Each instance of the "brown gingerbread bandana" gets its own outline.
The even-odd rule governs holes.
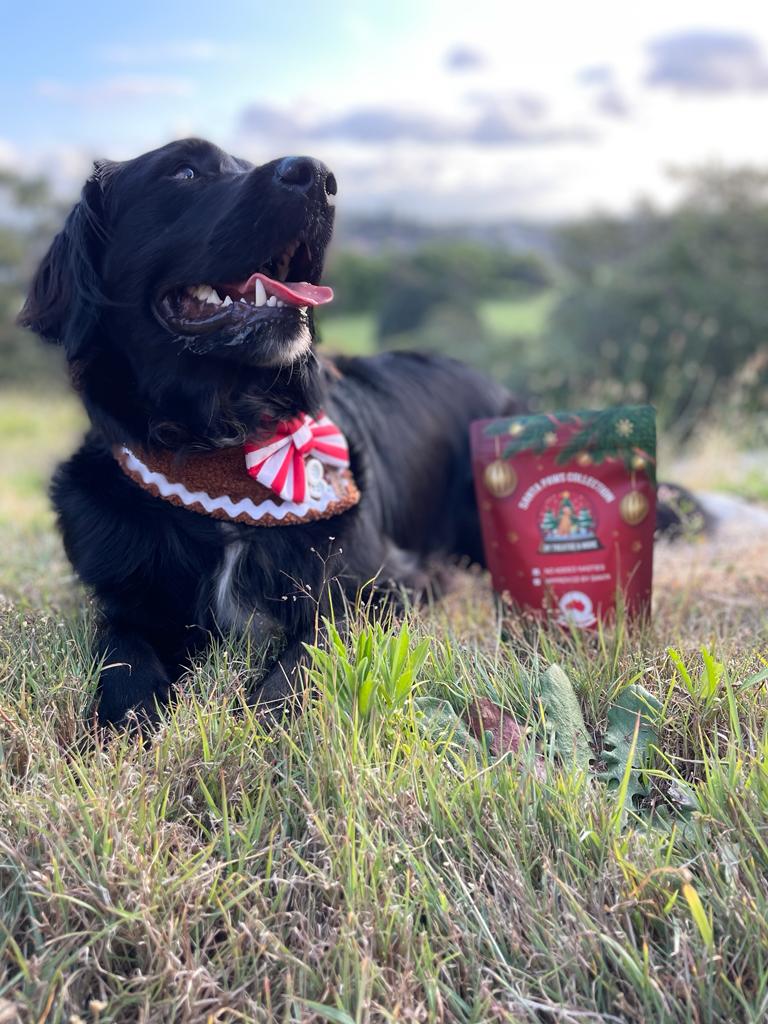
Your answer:
[[[116,445],[112,451],[123,472],[149,493],[180,507],[225,521],[242,523],[255,526],[289,526],[330,518],[348,510],[359,502],[360,494],[349,467],[326,464],[307,456],[305,465],[307,485],[301,501],[286,500],[247,473],[241,447],[181,455],[168,451],[148,451]]]

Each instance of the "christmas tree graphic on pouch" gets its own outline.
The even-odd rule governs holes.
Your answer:
[[[569,491],[563,491],[546,499],[539,523],[543,541],[540,551],[545,553],[594,550],[601,547],[595,533],[595,521],[590,507],[586,499]]]

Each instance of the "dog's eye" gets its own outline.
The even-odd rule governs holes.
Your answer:
[[[176,179],[186,180],[196,178],[196,171],[191,166],[181,166],[173,173],[172,177]]]

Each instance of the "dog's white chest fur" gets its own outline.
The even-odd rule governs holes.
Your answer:
[[[224,525],[223,530],[228,541],[225,546],[221,563],[213,581],[212,609],[216,625],[221,632],[226,633],[233,632],[242,633],[249,631],[260,639],[266,640],[277,628],[274,619],[256,605],[243,600],[239,578],[243,559],[246,555],[248,546],[245,541],[230,539],[230,527]]]
[[[237,572],[245,545],[243,541],[234,541],[226,545],[220,567],[214,581],[213,606],[214,616],[218,627],[224,632],[237,628],[242,628],[241,608],[235,587],[237,579]]]

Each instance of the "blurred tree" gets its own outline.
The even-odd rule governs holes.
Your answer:
[[[678,209],[667,215],[645,209],[629,221],[599,216],[563,229],[561,255],[572,279],[554,310],[544,344],[544,363],[560,369],[561,379],[550,400],[576,403],[630,400],[653,401],[667,423],[675,422],[686,435],[700,417],[725,397],[742,370],[768,342],[768,304],[765,299],[768,270],[768,176],[754,172],[710,169],[685,174],[687,193]]]
[[[35,263],[43,253],[62,218],[63,210],[52,197],[46,181],[41,178],[27,178],[6,170],[0,172],[0,209],[2,216],[0,227],[0,386],[30,384],[35,386],[64,383],[65,379],[61,354],[51,346],[47,346],[16,326],[15,319],[22,304],[28,281]]]
[[[479,324],[476,311],[477,302],[488,297],[518,296],[546,288],[551,282],[551,276],[544,262],[534,254],[520,254],[471,242],[454,241],[428,243],[412,253],[392,259],[383,274],[384,286],[381,295],[377,325],[379,338],[384,345],[390,336],[416,331],[425,326],[436,307],[455,310],[460,320],[469,309],[474,323]]]
[[[533,253],[521,253],[468,241],[456,241],[449,243],[435,242],[425,245],[413,254],[411,264],[432,281],[458,285],[469,298],[495,297],[514,291],[529,291],[547,287],[551,282],[550,272],[541,259]]]
[[[387,281],[377,315],[377,331],[380,343],[385,347],[389,345],[391,337],[419,330],[424,327],[430,313],[440,305],[449,306],[459,312],[460,284],[456,281],[452,281],[433,275],[408,261],[391,268],[387,276]]]
[[[334,312],[342,314],[374,311],[380,307],[385,288],[385,280],[390,270],[390,261],[385,257],[375,257],[342,250],[333,253],[324,277],[333,284],[334,294]]]
[[[488,336],[473,305],[463,306],[453,300],[437,303],[419,320],[417,328],[388,333],[382,341],[385,348],[414,349],[425,351],[437,351],[487,369],[490,357]]]

